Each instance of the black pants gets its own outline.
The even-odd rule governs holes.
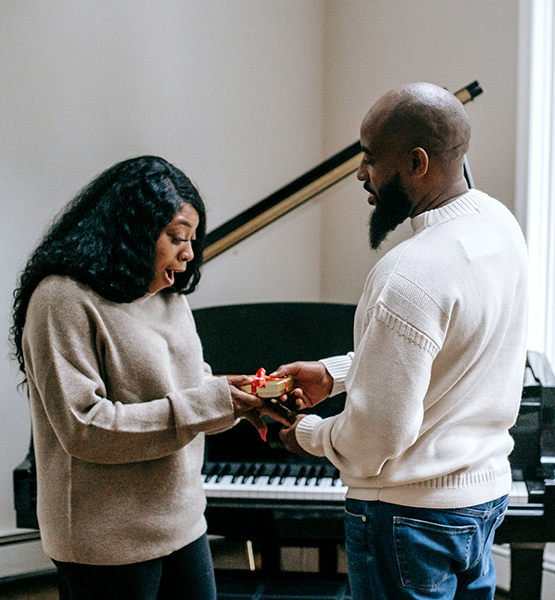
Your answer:
[[[202,600],[216,600],[216,590],[212,559],[207,536],[205,535],[194,542],[167,556],[139,563],[123,565],[105,566],[91,565],[53,561],[58,569],[61,600],[181,600],[187,599]]]

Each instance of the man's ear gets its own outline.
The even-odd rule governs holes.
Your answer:
[[[429,164],[429,157],[427,153],[423,148],[419,147],[414,147],[410,152],[411,162],[412,160],[411,167],[412,175],[418,178],[424,176],[428,172]]]

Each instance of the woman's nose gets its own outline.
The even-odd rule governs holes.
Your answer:
[[[194,257],[194,253],[192,247],[193,246],[189,243],[186,248],[185,248],[180,252],[179,256],[179,260],[188,262],[191,261]]]

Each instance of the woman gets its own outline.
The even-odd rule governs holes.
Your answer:
[[[205,433],[214,433],[232,426],[238,417],[250,418],[259,428],[266,428],[255,409],[262,401],[237,389],[251,378],[214,377],[203,360],[201,345],[185,295],[193,291],[199,282],[205,227],[205,208],[197,190],[183,173],[160,157],[144,156],[113,165],[79,193],[53,225],[24,267],[15,296],[12,334],[17,358],[29,391],[37,468],[39,525],[45,551],[53,559],[73,599],[215,599],[215,584],[204,516],[205,501],[201,478]]]

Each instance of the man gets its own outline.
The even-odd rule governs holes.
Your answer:
[[[478,190],[469,190],[463,175],[463,163],[470,139],[470,122],[458,98],[434,85],[419,82],[386,92],[369,110],[361,126],[362,161],[357,174],[375,207],[370,224],[370,244],[375,249],[397,225],[410,216],[413,236],[388,252],[370,272],[354,319],[354,353],[317,362],[300,362],[281,366],[275,374],[295,376],[297,405],[304,409],[346,389],[347,397],[344,411],[324,420],[315,415],[298,415],[294,424],[280,433],[288,450],[326,457],[339,468],[343,482],[348,486],[345,520],[348,569],[353,599],[475,599],[494,598],[495,573],[490,550],[496,527],[502,522],[512,481],[508,456],[514,444],[507,430],[514,424],[519,408],[525,357],[525,326],[527,307],[527,266],[525,242],[516,220],[502,204]]]

